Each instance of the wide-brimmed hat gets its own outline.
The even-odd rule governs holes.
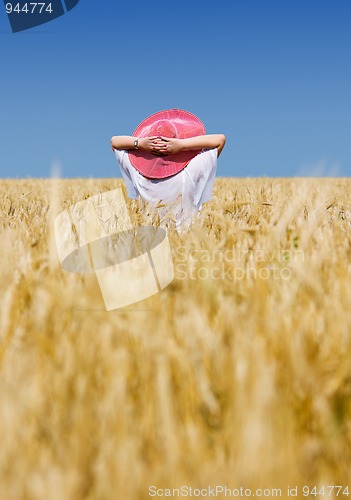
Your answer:
[[[187,111],[178,109],[171,109],[158,112],[145,119],[134,131],[133,136],[139,138],[155,136],[159,136],[182,139],[194,137],[205,134],[205,128],[201,120],[191,113]],[[171,155],[159,156],[136,149],[137,150],[129,150],[129,157],[132,164],[141,174],[150,179],[161,179],[169,177],[176,174],[182,170],[201,150],[195,150],[183,151]]]

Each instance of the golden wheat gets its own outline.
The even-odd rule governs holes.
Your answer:
[[[64,273],[57,258],[52,224],[57,213],[81,200],[122,185],[121,180],[3,180],[0,184],[1,277],[0,332],[0,500],[101,500],[150,498],[149,487],[176,488],[185,485],[198,488],[223,484],[230,488],[281,488],[284,499],[288,486],[349,484],[351,475],[351,286],[351,181],[347,179],[217,179],[212,201],[206,204],[190,231],[181,234],[169,229],[176,279],[163,292],[124,309],[106,312],[95,276]],[[134,224],[151,223],[144,209],[135,201],[127,200]]]

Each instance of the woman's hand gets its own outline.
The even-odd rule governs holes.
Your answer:
[[[157,136],[148,137],[139,139],[138,148],[144,151],[160,156],[174,154],[181,150],[181,144],[179,139],[175,139],[171,138]]]
[[[157,137],[147,137],[143,138],[140,138],[138,142],[138,149],[149,153],[155,154],[155,152],[159,152],[161,150],[160,149],[157,143]]]
[[[169,155],[177,153],[182,150],[181,143],[180,139],[164,137],[158,137],[152,138],[153,150],[154,154],[165,155]]]

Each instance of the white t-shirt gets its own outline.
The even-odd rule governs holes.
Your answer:
[[[189,162],[187,166],[178,173],[169,178],[161,179],[149,179],[143,176],[131,163],[129,158],[128,151],[122,150],[114,150],[124,180],[126,184],[128,197],[136,200],[140,197],[151,204],[166,203],[172,206],[172,214],[176,221],[176,227],[179,230],[183,224],[189,226],[194,215],[201,207],[204,202],[209,201],[212,197],[212,192],[216,173],[217,159],[217,148],[201,152]],[[169,213],[169,206],[167,210]]]

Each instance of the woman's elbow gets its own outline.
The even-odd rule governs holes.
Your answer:
[[[217,149],[217,156],[219,157],[223,149],[226,142],[226,138],[224,134],[219,134],[218,142],[219,142]]]
[[[110,141],[112,149],[117,149],[118,147],[118,141],[116,136],[112,136]]]

